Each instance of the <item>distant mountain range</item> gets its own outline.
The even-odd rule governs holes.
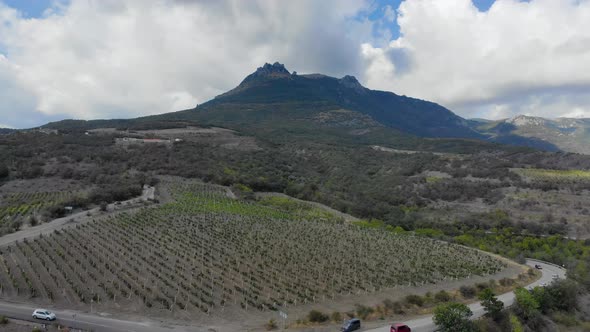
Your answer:
[[[472,128],[484,134],[489,135],[489,139],[496,142],[515,145],[521,145],[550,150],[557,150],[587,154],[590,154],[590,119],[566,118],[548,119],[546,118],[521,115],[512,118],[495,121],[482,121],[478,119],[471,120]]]
[[[134,128],[134,129],[181,126],[187,124],[225,127],[253,135],[270,137],[274,140],[289,137],[312,139],[328,138],[336,142],[356,141],[371,144],[387,144],[416,149],[436,146],[441,150],[448,146],[461,150],[460,145],[483,149],[500,148],[496,143],[528,147],[551,151],[561,150],[584,153],[590,153],[588,141],[588,120],[565,119],[553,120],[525,117],[496,121],[477,119],[466,120],[438,104],[389,92],[373,90],[363,87],[353,75],[337,78],[319,74],[300,75],[295,72],[291,73],[280,63],[267,63],[248,76],[235,88],[193,109],[127,120],[100,120],[90,121],[66,120],[49,124],[43,127],[57,129],[89,129],[101,127]]]

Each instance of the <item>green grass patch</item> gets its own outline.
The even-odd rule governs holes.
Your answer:
[[[198,193],[184,193],[178,197],[176,202],[168,203],[163,208],[170,213],[189,213],[193,214],[204,213],[226,213],[238,215],[261,217],[268,217],[278,219],[294,219],[291,213],[271,207],[250,203],[245,201],[232,199],[219,195],[202,195]]]
[[[340,221],[342,218],[333,214],[328,211],[306,202],[302,202],[288,197],[276,196],[266,196],[259,200],[258,203],[264,206],[273,207],[291,214],[299,219],[329,221]]]
[[[365,228],[373,229],[382,228],[386,225],[383,221],[375,219],[371,219],[373,220],[362,220],[351,222],[355,225]]]
[[[524,176],[535,179],[556,179],[575,180],[579,179],[590,180],[590,171],[582,170],[561,170],[539,169],[517,169],[516,172]]]
[[[426,177],[426,182],[429,183],[435,183],[439,182],[443,179],[442,177],[430,176],[428,177]]]

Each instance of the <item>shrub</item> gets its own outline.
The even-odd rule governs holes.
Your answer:
[[[437,292],[434,297],[435,301],[435,302],[440,303],[449,302],[451,299],[451,297],[449,293],[443,290]]]
[[[60,218],[65,216],[66,212],[64,206],[58,205],[54,206],[53,206],[46,209],[46,215],[51,218]]]
[[[493,289],[496,288],[497,284],[496,280],[494,279],[490,279],[488,283],[489,287],[489,288]],[[480,291],[488,287],[479,288],[479,284],[477,284],[478,291],[479,289]]]
[[[501,286],[510,286],[514,284],[514,280],[509,278],[501,278],[499,282]]]
[[[477,292],[476,288],[472,286],[461,286],[459,290],[462,296],[467,299],[473,298],[476,294]]]
[[[511,314],[509,318],[510,326],[511,327],[511,331],[516,332],[523,332],[524,330],[522,325],[520,321],[516,315]]]
[[[551,315],[552,320],[562,325],[564,325],[568,327],[572,327],[578,325],[579,323],[574,314],[572,314],[561,312],[556,312]]]
[[[8,319],[5,316],[1,315],[0,316],[0,325],[4,325],[8,323]]]
[[[320,311],[316,310],[311,310],[308,314],[308,319],[310,322],[319,323],[325,322],[329,319],[328,315],[327,315]]]
[[[409,295],[405,297],[405,300],[407,304],[414,305],[421,307],[424,305],[424,300],[421,296],[417,295]]]
[[[331,314],[331,320],[334,322],[338,323],[342,321],[343,319],[341,313],[336,311]]]
[[[401,314],[405,313],[403,309],[403,307],[401,303],[397,301],[395,302],[391,300],[387,299],[383,301],[383,304],[387,311],[391,311],[396,314]]]
[[[477,283],[475,286],[477,290],[478,291],[482,291],[488,288],[494,288],[495,284],[496,286],[496,282],[494,279],[490,279],[489,283],[481,282],[482,283]]]
[[[401,303],[397,301],[393,303],[393,309],[394,313],[399,314],[405,314],[405,312]]]
[[[275,320],[274,319],[270,319],[265,325],[265,329],[268,331],[277,329],[277,325]]]
[[[372,307],[366,306],[359,304],[355,304],[356,310],[357,315],[362,319],[366,319],[368,316],[374,312],[374,310]]]
[[[29,219],[29,225],[32,227],[36,226],[37,224],[38,226],[38,221],[36,217],[35,216],[31,216]]]

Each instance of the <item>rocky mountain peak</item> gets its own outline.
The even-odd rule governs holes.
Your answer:
[[[507,120],[506,122],[514,125],[518,127],[527,126],[541,126],[545,125],[545,119],[538,117],[529,116],[525,115],[519,115],[514,117]]]
[[[287,77],[291,76],[290,72],[286,69],[284,65],[276,61],[274,64],[265,63],[262,67],[256,68],[258,69],[252,74],[259,77]]]
[[[266,63],[261,67],[257,68],[255,72],[247,76],[241,83],[237,88],[243,88],[249,86],[253,83],[263,81],[270,79],[291,78],[291,73],[286,69],[284,65],[278,62],[273,63],[275,64]]]
[[[340,79],[339,80],[340,84],[348,88],[351,88],[359,91],[363,91],[365,89],[360,83],[354,76],[347,75]]]

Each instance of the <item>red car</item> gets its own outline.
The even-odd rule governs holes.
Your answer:
[[[404,324],[393,324],[392,326],[391,324],[390,332],[411,332],[411,328]]]

